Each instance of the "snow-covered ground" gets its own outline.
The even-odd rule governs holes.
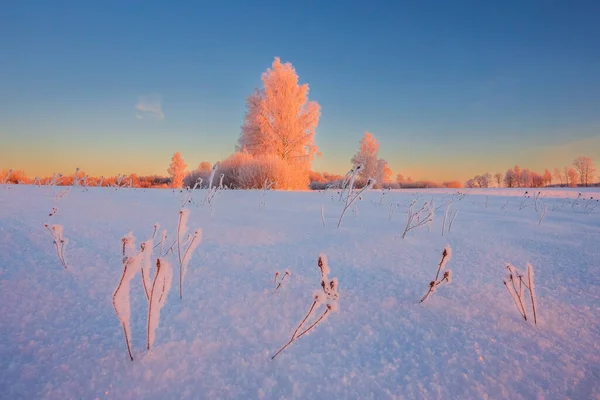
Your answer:
[[[580,191],[555,189],[543,190],[536,210],[533,197],[522,206],[524,189],[463,190],[464,196],[453,190],[371,191],[346,212],[340,228],[336,227],[342,207],[335,192],[289,192],[225,191],[215,200],[212,216],[208,206],[199,206],[206,191],[196,191],[189,207],[189,229],[202,228],[203,239],[191,257],[180,300],[177,254],[166,256],[173,269],[173,285],[162,310],[152,350],[147,352],[147,301],[139,272],[131,282],[131,319],[133,362],[129,358],[121,325],[111,301],[123,271],[121,239],[131,231],[139,244],[151,237],[156,224],[168,230],[168,246],[176,235],[181,195],[170,190],[72,189],[60,198],[61,187],[0,187],[0,399],[188,399],[269,398],[325,399],[351,398],[462,399],[501,398],[600,399],[600,221],[599,190]],[[288,341],[320,289],[319,254],[327,255],[331,277],[339,280],[339,308],[271,361],[271,357]],[[524,271],[529,262],[535,271],[538,324],[523,320],[505,287],[506,262]],[[436,209],[433,224],[411,231],[402,240],[409,203],[415,198],[416,208],[433,199]],[[424,303],[418,304],[435,275],[445,245],[453,250],[446,268],[452,271],[452,282],[441,285]],[[45,223],[62,225],[67,242],[64,251],[67,270],[61,265]],[[444,211],[451,200],[450,211],[459,210],[450,232],[441,233]],[[274,273],[292,272],[275,293]],[[548,215],[539,223],[544,209]]]

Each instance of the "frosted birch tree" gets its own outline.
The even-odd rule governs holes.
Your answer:
[[[179,152],[176,152],[172,157],[170,167],[169,165],[168,172],[172,179],[171,188],[180,188],[183,186],[183,182],[185,175],[185,170],[187,166],[181,156]]]
[[[359,151],[352,157],[351,162],[355,165],[360,164],[364,165],[362,169],[359,173],[359,177],[365,181],[371,178],[375,178],[378,170],[378,157],[379,143],[375,137],[369,132],[365,132],[363,137],[360,142]]]
[[[287,180],[287,185],[284,189],[304,188],[308,186],[308,179],[311,162],[318,153],[318,149],[315,143],[315,133],[320,117],[320,107],[317,102],[308,100],[309,84],[299,84],[297,74],[291,63],[281,63],[280,59],[276,56],[270,68],[262,74],[263,88],[255,90],[246,100],[247,109],[237,146],[237,151],[244,150],[254,157],[265,156],[276,156],[293,167],[294,176]]]

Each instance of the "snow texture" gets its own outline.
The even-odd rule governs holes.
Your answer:
[[[144,241],[157,221],[170,234],[164,250],[175,240],[181,196],[170,189],[130,190],[90,187],[88,191],[72,190],[58,200],[53,200],[63,187],[12,185],[10,190],[0,190],[0,399],[196,399],[200,398],[281,399],[359,398],[364,399],[598,399],[600,393],[600,209],[581,199],[600,198],[600,189],[542,189],[549,212],[541,226],[534,206],[518,210],[524,189],[443,189],[390,191],[380,205],[381,191],[371,190],[360,197],[358,216],[347,215],[339,230],[335,226],[344,205],[336,192],[269,192],[269,210],[260,209],[261,190],[223,191],[212,218],[208,208],[190,204],[189,226],[203,227],[201,248],[190,261],[183,300],[171,293],[162,306],[151,352],[146,351],[148,305],[139,273],[130,281],[129,300],[134,362],[126,354],[121,323],[116,319],[111,296],[123,273],[121,235],[131,231]],[[321,276],[315,264],[319,253],[325,254],[343,289],[341,308],[271,361],[272,354],[285,343],[308,310]],[[502,282],[507,273],[505,260],[523,269],[529,263],[534,266],[538,324],[522,319]],[[450,231],[441,236],[442,217],[435,219],[431,230],[417,228],[401,240],[406,222],[402,217],[415,197],[420,204],[433,198],[438,208],[452,199],[452,209],[461,210]],[[56,251],[44,226],[51,208],[58,206],[69,246],[69,270],[57,264]],[[418,305],[448,243],[452,248],[452,283]],[[294,273],[284,289],[273,293],[273,271],[288,268]],[[177,254],[163,255],[167,264],[177,266]],[[320,205],[327,204],[326,227],[321,223]],[[390,204],[397,204],[397,215],[389,220]]]

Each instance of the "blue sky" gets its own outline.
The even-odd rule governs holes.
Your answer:
[[[313,164],[315,170],[344,173],[366,129],[381,142],[380,156],[387,159],[394,171],[426,179],[465,179],[477,173],[503,171],[516,163],[536,170],[565,166],[577,155],[588,155],[600,164],[600,1],[509,1],[499,2],[465,1],[357,2],[343,1],[265,2],[38,1],[22,1],[3,6],[0,21],[0,168],[24,169],[30,176],[67,172],[78,166],[94,176],[122,173],[165,174],[173,151],[179,151],[192,169],[204,160],[214,162],[232,153],[244,117],[245,97],[261,84],[260,77],[276,56],[294,65],[302,83],[310,84],[310,97],[323,107],[316,141],[324,155]],[[147,111],[135,110],[140,101]]]

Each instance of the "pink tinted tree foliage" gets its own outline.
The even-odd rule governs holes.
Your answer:
[[[180,188],[183,186],[183,182],[185,175],[185,170],[187,166],[182,158],[180,153],[176,152],[172,157],[170,166],[167,170],[172,179],[171,187],[176,188]]]
[[[315,133],[320,117],[320,105],[314,101],[308,101],[309,84],[298,84],[298,76],[291,63],[282,63],[277,56],[268,70],[262,74],[263,89],[256,89],[246,100],[247,109],[237,147],[238,151],[247,151],[252,157],[263,156],[275,156],[292,166],[295,173],[282,188],[306,188],[308,184],[308,178],[311,162],[318,153],[318,149],[315,143]]]

